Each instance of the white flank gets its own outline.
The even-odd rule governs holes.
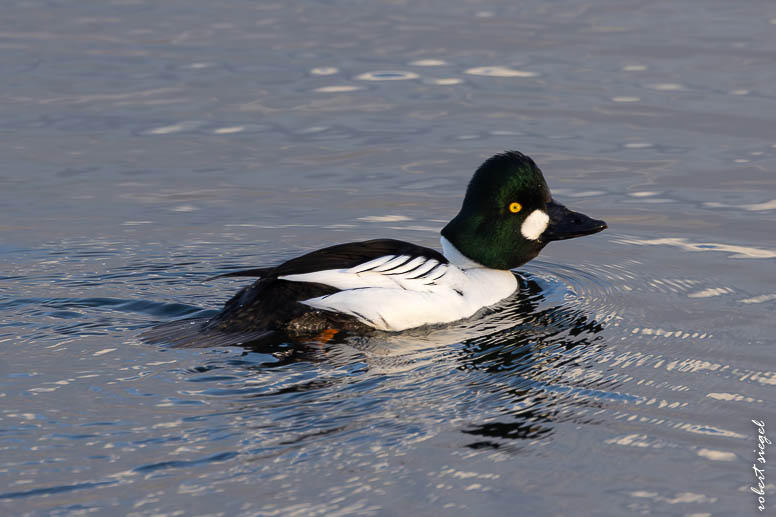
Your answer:
[[[511,272],[486,268],[467,259],[443,238],[444,253],[451,263],[443,264],[432,258],[387,255],[348,269],[335,269],[303,274],[280,276],[282,280],[326,284],[342,290],[336,293],[306,300],[301,303],[315,308],[352,315],[360,321],[377,329],[387,331],[398,331],[429,324],[447,323],[469,317],[485,306],[491,305],[508,296],[517,288],[517,280]]]
[[[521,233],[526,239],[537,240],[542,233],[546,230],[549,222],[549,216],[544,212],[538,209],[536,209],[527,217],[521,226]]]

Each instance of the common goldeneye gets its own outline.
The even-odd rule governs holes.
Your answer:
[[[317,250],[275,266],[223,274],[217,277],[256,276],[258,280],[236,293],[218,314],[208,320],[189,320],[187,330],[203,336],[221,334],[220,343],[229,335],[235,344],[248,342],[269,332],[281,332],[289,336],[351,330],[401,331],[419,326],[449,323],[469,317],[484,307],[492,305],[512,294],[519,284],[510,269],[518,267],[536,257],[549,242],[597,233],[607,228],[606,223],[572,211],[554,201],[540,169],[529,157],[513,150],[492,156],[478,168],[469,184],[460,212],[441,230],[442,252],[399,240],[381,239],[341,244]],[[152,340],[175,340],[176,326],[149,333]]]

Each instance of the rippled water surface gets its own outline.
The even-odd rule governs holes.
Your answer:
[[[776,255],[776,6],[761,1],[614,2],[294,2],[114,1],[81,3],[31,0],[5,7],[0,22],[0,55],[5,81],[0,96],[0,477],[0,510],[5,515],[710,515],[757,515],[753,470],[758,420],[776,437],[775,263]],[[222,271],[269,265],[328,244],[378,237],[398,238],[437,248],[439,230],[458,209],[468,178],[483,159],[505,149],[519,149],[538,161],[557,200],[609,223],[609,230],[591,237],[553,244],[520,271],[520,292],[473,319],[443,328],[379,337],[342,339],[300,347],[179,349],[140,342],[138,335],[155,323],[211,314],[247,279],[203,280]],[[768,511],[776,505],[776,468],[766,468]]]

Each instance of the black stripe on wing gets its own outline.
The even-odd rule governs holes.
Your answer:
[[[231,277],[249,277],[272,278],[289,275],[302,274],[333,269],[348,269],[378,258],[392,255],[397,257],[403,255],[410,258],[392,267],[388,271],[397,268],[418,257],[437,260],[440,264],[449,262],[442,254],[435,250],[403,241],[392,239],[376,239],[366,241],[354,242],[336,245],[314,251],[290,260],[275,267],[259,268],[221,274],[208,279]]]
[[[317,250],[290,260],[276,267],[270,274],[274,277],[308,273],[333,269],[348,269],[380,257],[392,255],[397,256],[405,255],[413,258],[420,257],[437,260],[441,263],[448,263],[447,259],[438,251],[403,241],[391,239],[378,239],[365,241],[341,244]]]

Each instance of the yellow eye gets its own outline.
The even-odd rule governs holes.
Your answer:
[[[522,210],[522,206],[521,204],[516,202],[512,202],[509,206],[509,208],[510,212],[514,213],[518,213]]]

